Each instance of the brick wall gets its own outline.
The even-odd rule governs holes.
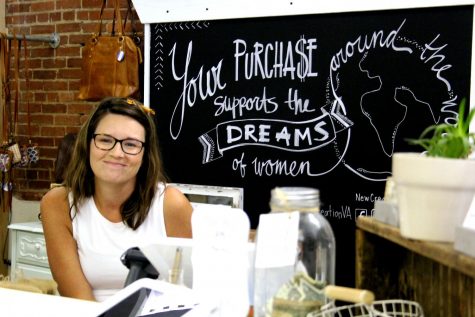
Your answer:
[[[27,99],[30,103],[32,142],[38,144],[40,149],[40,161],[34,165],[22,168],[14,167],[14,194],[17,198],[29,200],[39,200],[54,180],[54,167],[58,145],[65,134],[78,132],[80,126],[96,103],[80,101],[77,96],[81,72],[81,46],[97,28],[102,0],[5,0],[5,25],[10,34],[14,33],[38,36],[50,36],[54,31],[60,35],[60,44],[58,48],[52,48],[48,43],[28,41],[29,62],[29,92],[27,96],[24,78],[24,64],[22,58],[20,68],[21,85],[16,140],[20,145],[28,140],[27,117]],[[112,1],[109,0],[104,15],[105,30],[111,30],[111,20],[113,16]],[[143,36],[143,28],[134,11],[136,29]],[[122,16],[126,14],[127,0],[120,0],[123,9]],[[131,26],[127,22],[126,31],[130,32]]]

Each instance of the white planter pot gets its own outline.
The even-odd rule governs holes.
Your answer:
[[[394,153],[392,160],[392,172],[397,194],[401,235],[408,238],[434,241],[451,242],[455,241],[455,231],[457,226],[461,225],[467,213],[475,193],[475,160],[452,159],[427,157],[417,153]]]

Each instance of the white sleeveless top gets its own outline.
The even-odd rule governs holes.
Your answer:
[[[83,272],[92,288],[96,300],[103,301],[123,288],[129,270],[124,266],[120,260],[121,255],[129,248],[153,243],[165,237],[166,233],[163,210],[163,200],[164,184],[159,184],[148,215],[143,223],[134,231],[122,222],[114,223],[106,219],[98,210],[92,197],[86,199],[76,214],[73,207],[72,213],[73,217],[72,222],[73,236],[77,243],[80,262]]]

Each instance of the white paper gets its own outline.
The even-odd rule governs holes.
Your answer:
[[[475,196],[474,199],[473,199],[468,212],[463,223],[463,227],[468,228],[475,230]]]
[[[298,229],[299,223],[299,212],[284,212],[282,213],[272,213],[260,215],[259,221],[258,234],[256,246],[256,259],[255,264],[256,268],[294,266],[297,254]]]
[[[154,313],[190,308],[194,309],[196,307],[201,303],[198,294],[188,287],[171,284],[163,281],[147,278],[143,278],[133,282],[110,297],[103,302],[101,302],[98,316],[103,314],[114,308],[115,306],[120,304],[131,295],[142,289],[150,290],[150,294],[145,300],[143,308],[138,312],[138,316],[145,316],[149,314]]]
[[[159,273],[159,279],[165,281],[169,281],[169,273],[174,264],[177,248],[180,248],[181,252],[181,267],[183,271],[183,284],[192,289],[192,284],[193,274],[191,260],[191,255],[193,244],[193,239],[177,238],[164,238],[166,239],[161,239],[155,243],[148,245],[142,245],[138,247]]]
[[[216,305],[216,317],[242,317],[247,316],[249,309],[249,298],[248,275],[249,253],[248,241],[250,226],[249,218],[243,210],[235,208],[224,208],[218,209],[200,208],[193,211],[192,220],[193,236],[194,244],[192,254],[193,276],[193,288],[200,296],[200,302],[207,302]]]
[[[197,296],[193,296],[193,293],[187,288],[183,287],[182,291],[175,289],[166,293],[160,291],[152,290],[139,315],[141,317],[162,312],[189,309],[194,309],[198,304]]]

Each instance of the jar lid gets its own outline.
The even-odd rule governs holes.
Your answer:
[[[308,187],[277,187],[273,189],[272,188],[271,193],[272,197],[281,198],[285,195],[287,200],[308,200],[319,199],[319,190],[314,188]]]
[[[295,207],[318,208],[320,203],[319,198],[319,190],[314,188],[308,187],[277,187],[271,190],[271,200],[270,202],[271,208],[276,207],[287,207],[284,209]]]

